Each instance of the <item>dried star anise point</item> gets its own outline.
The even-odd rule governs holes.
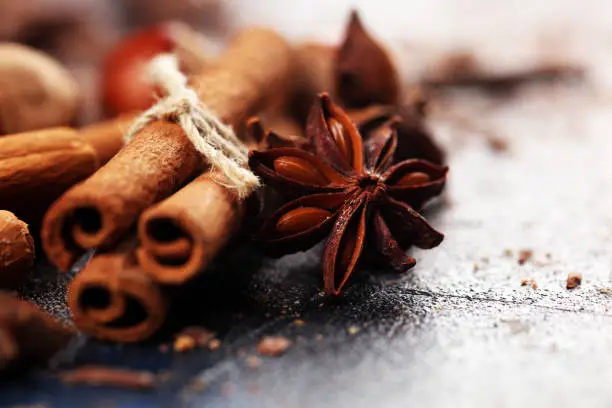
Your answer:
[[[366,236],[372,234],[378,254],[397,270],[407,270],[417,262],[403,252],[412,245],[422,248],[432,248],[440,244],[444,236],[432,228],[418,212],[424,203],[441,192],[445,182],[447,168],[419,159],[412,159],[393,164],[393,155],[398,141],[395,133],[396,121],[390,119],[374,142],[365,146],[356,127],[346,113],[331,101],[327,94],[321,94],[308,117],[307,132],[312,152],[296,148],[281,148],[260,152],[251,152],[250,161],[251,168],[268,183],[295,198],[276,211],[262,228],[261,236],[278,255],[307,249],[328,235],[323,257],[324,287],[328,294],[339,294],[358,264],[365,247]]]

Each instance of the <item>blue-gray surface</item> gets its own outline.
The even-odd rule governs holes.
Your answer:
[[[584,89],[560,87],[528,89],[510,99],[498,100],[481,97],[459,98],[434,111],[432,123],[450,152],[451,170],[447,198],[430,212],[431,223],[447,235],[441,247],[430,251],[414,251],[418,266],[406,276],[372,270],[358,275],[341,300],[329,303],[320,296],[319,248],[272,262],[240,249],[231,255],[232,261],[219,266],[209,288],[200,295],[201,321],[218,332],[223,342],[219,351],[196,350],[181,354],[161,353],[156,344],[133,346],[110,345],[84,340],[59,357],[59,366],[98,363],[146,369],[161,373],[159,386],[150,392],[65,386],[58,382],[50,371],[40,371],[0,388],[0,406],[88,407],[371,407],[421,406],[426,407],[608,407],[612,396],[609,380],[612,376],[612,293],[608,293],[612,260],[612,137],[612,108]],[[58,315],[66,312],[60,295],[47,299],[64,286],[65,277],[56,278],[53,270],[41,270],[42,278],[28,285],[25,292]],[[246,363],[264,334],[284,335],[295,342],[286,354],[277,358],[263,358],[258,368]],[[472,116],[480,128],[492,129],[510,143],[508,152],[492,153],[483,135],[457,125],[439,112],[452,110],[456,116]],[[564,287],[568,272],[582,272],[583,285],[571,292]],[[525,247],[534,250],[534,259],[519,267],[516,253]],[[538,289],[520,285],[524,278],[534,278]]]

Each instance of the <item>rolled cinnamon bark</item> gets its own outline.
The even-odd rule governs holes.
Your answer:
[[[74,334],[74,330],[64,326],[56,321],[49,315],[32,304],[6,292],[0,292],[0,374],[10,371],[26,368],[31,365],[44,363],[65,346]]]
[[[29,232],[27,224],[19,220],[15,215],[8,211],[0,210],[0,288],[7,289],[14,288],[24,281],[33,266],[35,253],[33,240]]]
[[[132,256],[126,255],[124,251],[97,255],[70,283],[67,300],[75,324],[81,331],[101,339],[122,342],[135,342],[145,340],[154,334],[163,324],[166,318],[168,304],[161,288],[148,277],[138,266]]]
[[[205,164],[178,124],[167,121],[156,121],[144,128],[106,165],[87,180],[71,189],[55,203],[46,215],[42,231],[43,247],[50,260],[62,270],[67,270],[79,255],[89,248],[109,249],[132,226],[142,211],[170,194],[203,169]],[[193,86],[203,103],[227,124],[235,125],[254,111],[260,110],[268,98],[279,92],[278,85],[282,83],[289,72],[290,48],[286,41],[273,32],[265,29],[252,29],[244,32],[215,63],[213,67],[193,78]]]
[[[200,176],[169,198],[145,211],[139,221],[139,234],[141,245],[136,252],[140,264],[145,272],[149,274],[156,280],[165,284],[180,284],[192,278],[207,267],[229,240],[240,225],[244,212],[244,201],[238,199],[233,192],[215,181],[217,174],[208,172]]]

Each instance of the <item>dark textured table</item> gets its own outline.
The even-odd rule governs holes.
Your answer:
[[[431,123],[450,153],[451,171],[446,198],[427,211],[432,224],[447,235],[439,249],[412,252],[419,262],[412,272],[400,276],[388,271],[362,271],[345,291],[344,298],[330,303],[320,296],[321,276],[317,265],[321,248],[273,261],[243,249],[235,249],[216,269],[200,298],[200,321],[219,333],[223,342],[219,351],[200,349],[181,354],[161,353],[156,344],[128,346],[104,344],[82,338],[56,359],[57,368],[93,362],[151,370],[163,374],[159,387],[151,392],[64,386],[48,371],[35,372],[0,388],[0,406],[43,407],[129,407],[133,406],[278,407],[608,407],[612,397],[609,381],[612,376],[612,295],[610,271],[612,264],[612,109],[584,85],[527,88],[512,97],[455,96],[437,110],[471,118],[475,125],[456,127],[456,120],[436,113]],[[42,265],[35,280],[24,287],[23,292],[59,316],[67,316],[60,293],[67,278]],[[263,358],[258,369],[246,364],[260,338],[265,334],[285,335],[295,343],[283,357]],[[489,130],[509,143],[508,151],[494,152],[488,145]],[[571,291],[564,287],[569,272],[582,272],[583,285]],[[516,262],[520,249],[533,249],[533,258],[522,266]],[[525,278],[534,278],[538,288],[520,285]]]

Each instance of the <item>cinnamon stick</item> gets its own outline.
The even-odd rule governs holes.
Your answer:
[[[169,198],[145,211],[139,220],[139,235],[142,246],[135,251],[144,271],[163,284],[180,284],[204,270],[226,244],[239,227],[245,211],[244,201],[240,200],[227,188],[217,183],[215,173],[205,173]]]
[[[79,255],[89,248],[109,249],[131,227],[143,210],[166,197],[203,169],[205,164],[178,124],[161,120],[152,123],[139,132],[109,163],[84,182],[74,187],[56,202],[46,215],[42,233],[44,249],[50,260],[62,270],[67,270]],[[260,110],[269,98],[279,91],[276,85],[283,82],[289,71],[290,51],[289,45],[274,32],[263,29],[250,29],[241,34],[215,64],[193,79],[193,86],[203,103],[208,107],[225,123],[235,125],[247,117],[251,112]]]
[[[15,215],[8,211],[0,210],[0,288],[14,288],[24,281],[34,264],[34,242],[29,232],[27,224],[19,220]]]
[[[168,304],[161,288],[148,277],[138,266],[133,258],[122,251],[112,253],[96,255],[92,260],[75,278],[70,284],[67,298],[67,302],[72,314],[73,321],[79,330],[101,339],[122,342],[135,342],[145,340],[154,334],[163,324],[166,318]]]
[[[0,292],[0,372],[14,371],[45,362],[65,346],[74,334],[74,330],[64,326],[56,321],[49,315],[32,304],[6,292]]]

